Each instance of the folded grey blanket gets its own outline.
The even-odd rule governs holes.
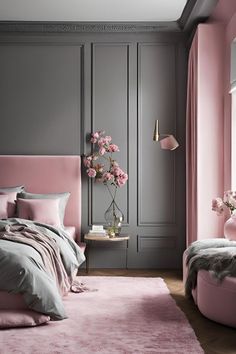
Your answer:
[[[188,267],[188,274],[187,279],[185,285],[185,293],[187,297],[192,297],[191,291],[196,287],[197,283],[197,272],[202,269],[206,270],[211,271],[214,277],[220,282],[224,277],[229,276],[236,276],[236,241],[230,241],[223,238],[215,239],[208,239],[196,241],[187,249],[187,256],[186,263]]]

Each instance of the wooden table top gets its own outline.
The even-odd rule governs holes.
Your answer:
[[[117,242],[122,241],[129,240],[130,236],[128,235],[122,234],[119,236],[112,237],[102,236],[98,236],[86,234],[84,236],[84,240],[94,241]]]

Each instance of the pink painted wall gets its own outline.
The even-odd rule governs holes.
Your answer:
[[[198,109],[197,116],[197,180],[197,201],[198,209],[197,214],[198,233],[197,238],[201,239],[215,237],[222,237],[222,232],[223,220],[214,213],[211,209],[211,203],[213,198],[222,195],[223,191],[223,99],[222,88],[224,65],[224,50],[223,46],[224,32],[224,27],[220,24],[200,24],[198,28],[198,101],[197,105]]]
[[[198,139],[198,172],[197,176],[198,180],[198,200],[197,221],[198,239],[213,237],[219,237],[223,235],[223,229],[224,219],[211,211],[211,202],[212,198],[223,195],[224,190],[230,189],[231,183],[230,155],[231,117],[231,97],[229,93],[230,85],[230,72],[231,44],[236,35],[236,0],[220,0],[214,12],[207,23],[198,25],[199,56],[198,59],[199,63],[198,68],[198,125],[197,129]]]

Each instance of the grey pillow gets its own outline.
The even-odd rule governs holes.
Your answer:
[[[59,199],[59,214],[61,225],[64,226],[64,220],[65,210],[70,194],[69,192],[60,193],[40,194],[36,194],[23,191],[17,194],[17,198],[28,199]]]

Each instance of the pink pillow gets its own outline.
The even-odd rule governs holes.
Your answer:
[[[14,192],[0,192],[0,196],[1,195],[7,196],[8,201],[7,202],[7,217],[14,217],[16,214],[16,205],[17,191],[12,191]]]
[[[8,217],[7,209],[8,203],[8,196],[6,195],[0,195],[0,219],[4,219]]]
[[[10,328],[19,327],[36,326],[50,321],[50,317],[36,312],[35,311],[27,310],[19,311],[21,310],[1,310],[0,313],[0,328]]]
[[[59,212],[59,199],[23,199],[17,198],[17,210],[19,218],[31,220],[55,226],[61,227],[60,217]]]

